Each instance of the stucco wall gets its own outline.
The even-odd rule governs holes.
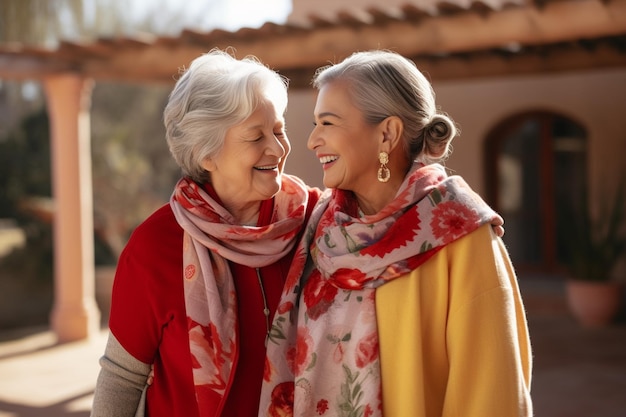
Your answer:
[[[577,121],[587,129],[589,144],[589,165],[592,184],[596,184],[606,177],[613,176],[624,166],[626,151],[626,70],[614,70],[589,73],[575,73],[556,76],[541,76],[497,79],[471,82],[442,83],[435,86],[438,103],[461,125],[462,135],[454,141],[454,152],[447,164],[466,178],[477,190],[482,191],[484,183],[482,167],[483,160],[483,139],[494,126],[510,115],[531,110],[547,110],[561,113]]]
[[[286,122],[287,134],[290,140],[292,146],[292,150],[286,165],[286,172],[296,175],[303,179],[308,184],[314,186],[323,187],[322,182],[322,169],[313,152],[307,149],[306,144],[309,135],[313,127],[313,112],[315,104],[315,93],[312,88],[307,90],[290,90],[288,109],[286,117]]]
[[[438,105],[461,126],[461,136],[453,141],[454,151],[446,165],[463,176],[478,193],[484,193],[483,162],[483,141],[488,132],[502,120],[515,113],[541,109],[559,112],[577,121],[587,129],[590,141],[589,166],[593,191],[597,191],[601,182],[614,177],[618,171],[626,169],[626,70],[606,70],[602,71],[546,75],[434,83]],[[309,184],[321,186],[321,168],[311,152],[306,149],[306,140],[311,130],[315,95],[312,90],[291,90],[287,120],[288,135],[292,143],[292,153],[287,164],[287,171],[301,177]]]

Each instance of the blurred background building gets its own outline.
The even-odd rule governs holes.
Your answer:
[[[459,124],[462,135],[453,142],[454,152],[447,165],[451,172],[461,174],[506,219],[505,241],[522,280],[532,276],[561,281],[573,275],[573,225],[588,211],[596,231],[624,230],[624,224],[609,214],[624,212],[616,202],[624,186],[626,145],[626,0],[503,0],[481,1],[391,0],[384,3],[365,0],[282,1],[260,8],[253,2],[235,7],[226,0],[189,3],[182,8],[175,2],[153,2],[153,8],[143,12],[100,0],[0,2],[2,37],[0,45],[0,144],[3,148],[0,203],[5,226],[19,222],[10,242],[50,239],[38,249],[54,277],[50,300],[52,325],[62,341],[84,338],[99,327],[107,302],[94,303],[96,265],[113,265],[133,226],[167,199],[178,173],[167,153],[160,113],[179,69],[213,47],[232,47],[239,58],[251,53],[290,79],[290,102],[286,123],[293,149],[286,168],[310,184],[321,186],[320,164],[306,148],[315,97],[309,82],[315,69],[360,50],[387,48],[411,58],[433,83],[439,106]],[[2,267],[3,286],[15,285],[15,275],[33,267],[34,251],[30,250]],[[625,278],[624,257],[618,255],[605,271],[603,280]],[[612,233],[603,233],[601,244],[617,239]],[[237,26],[229,16],[244,18]],[[50,182],[45,184],[45,171],[51,172]]]

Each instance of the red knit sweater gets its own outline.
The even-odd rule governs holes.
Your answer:
[[[176,221],[169,204],[160,208],[134,231],[120,258],[114,282],[109,327],[111,331],[126,350],[141,362],[154,364],[154,381],[147,392],[147,415],[151,417],[199,417],[194,389],[183,290],[182,267],[182,243],[183,231]],[[266,324],[263,312],[263,301],[255,269],[231,263],[238,303],[239,353],[234,375],[222,412],[218,416],[256,417],[264,365]],[[271,316],[274,315],[294,251],[279,261],[260,270]],[[262,204],[258,225],[269,224],[272,209],[272,199]],[[313,188],[310,192],[306,219],[319,198],[319,190]],[[221,400],[216,394],[214,414],[216,417]]]

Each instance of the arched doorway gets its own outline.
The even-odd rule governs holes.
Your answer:
[[[522,272],[554,273],[559,271],[561,262],[565,256],[565,240],[557,231],[562,230],[564,219],[562,215],[564,207],[578,206],[587,185],[587,133],[580,124],[563,115],[545,111],[535,111],[512,116],[498,124],[489,134],[486,141],[487,195],[489,202],[505,219],[506,232],[504,239],[516,268]]]

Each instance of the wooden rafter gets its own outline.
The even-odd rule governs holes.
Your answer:
[[[38,78],[54,72],[78,72],[91,78],[137,82],[172,82],[180,67],[212,48],[234,47],[238,56],[256,55],[271,67],[293,77],[292,85],[302,85],[317,67],[341,59],[354,51],[387,47],[412,58],[436,78],[455,78],[471,76],[489,76],[540,71],[557,71],[608,66],[624,66],[625,61],[623,45],[626,38],[626,0],[565,0],[548,2],[542,5],[513,6],[497,10],[489,9],[489,2],[482,2],[482,7],[474,7],[476,2],[467,5],[468,9],[447,13],[431,16],[409,8],[388,10],[378,8],[357,12],[339,12],[333,20],[311,17],[311,26],[278,25],[269,23],[258,29],[244,29],[234,32],[216,30],[206,33],[186,31],[176,38],[118,39],[103,39],[87,44],[63,43],[53,51],[0,47],[0,78]]]

